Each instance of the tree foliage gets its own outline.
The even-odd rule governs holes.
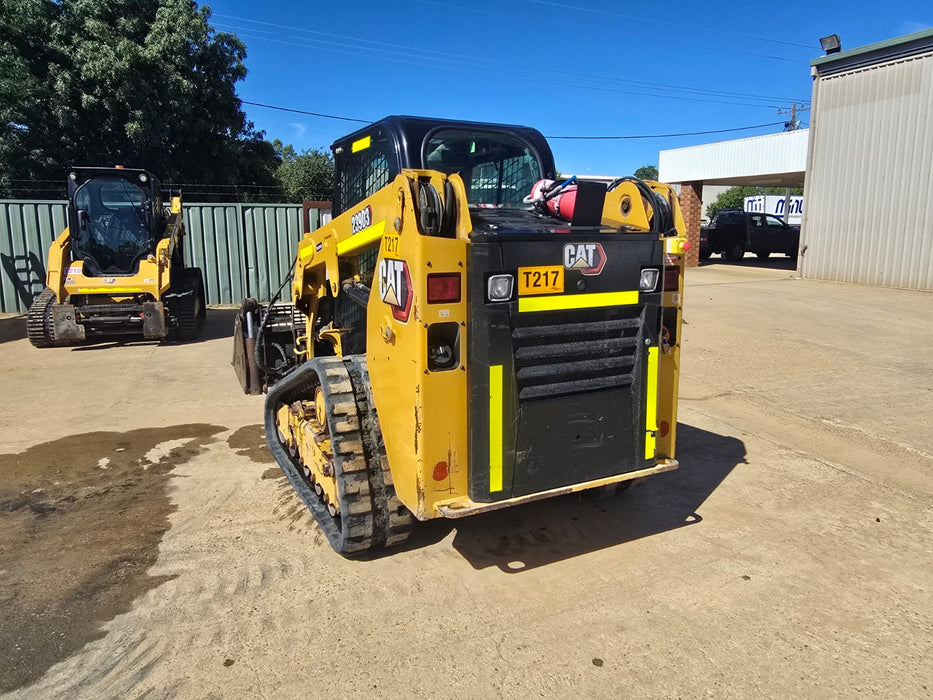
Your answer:
[[[330,153],[322,150],[312,149],[297,153],[292,145],[283,145],[277,138],[272,144],[281,162],[275,173],[276,180],[290,201],[331,201],[333,193],[333,179],[334,163]]]
[[[0,170],[6,177],[60,179],[69,165],[109,165],[118,163],[152,170],[164,181],[211,183],[243,183],[272,184],[278,160],[273,149],[245,118],[234,85],[245,77],[245,46],[233,35],[215,31],[209,24],[210,10],[184,0],[0,0]]]
[[[652,165],[645,165],[635,170],[634,176],[642,180],[658,181],[658,170],[656,166]]]
[[[720,211],[724,209],[744,209],[744,197],[768,194],[784,195],[787,188],[744,186],[734,186],[719,194],[715,200],[707,206],[707,216],[711,219]],[[803,188],[791,188],[791,195],[803,195]]]

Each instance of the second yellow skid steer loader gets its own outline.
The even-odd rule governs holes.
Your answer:
[[[68,177],[68,226],[49,248],[45,290],[33,301],[27,316],[27,336],[36,348],[79,343],[90,337],[129,334],[151,339],[190,340],[197,337],[205,320],[205,298],[201,270],[185,264],[184,235],[180,193],[170,194],[170,207],[163,207],[161,186],[152,174],[144,170],[117,168],[71,168]]]
[[[390,116],[334,143],[336,174],[333,221],[301,239],[291,281],[291,304],[244,302],[235,330],[234,365],[246,392],[266,391],[265,428],[270,451],[337,551],[346,554],[403,542],[415,519],[456,518],[557,495],[632,481],[676,468],[675,437],[685,236],[677,199],[669,186],[626,177],[607,183],[556,180],[552,154],[541,133],[526,127]]]

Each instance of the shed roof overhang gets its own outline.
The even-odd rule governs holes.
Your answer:
[[[659,157],[659,180],[669,183],[702,182],[711,185],[744,185],[757,186],[800,187],[804,185],[809,134],[808,128],[794,131],[661,151]]]

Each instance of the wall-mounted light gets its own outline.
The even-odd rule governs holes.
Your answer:
[[[820,44],[826,55],[837,53],[841,51],[841,42],[840,38],[836,33],[820,38]]]

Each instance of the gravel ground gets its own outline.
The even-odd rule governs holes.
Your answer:
[[[388,556],[352,561],[336,555],[262,448],[261,398],[241,395],[230,365],[232,310],[211,308],[205,337],[194,344],[110,343],[36,351],[24,339],[23,317],[0,317],[0,426],[0,645],[0,689],[13,697],[343,697],[362,694],[446,697],[616,696],[930,696],[933,650],[933,295],[795,279],[785,263],[710,264],[688,271],[678,453],[682,467],[613,498],[567,497],[461,520],[422,523],[405,547]]]

